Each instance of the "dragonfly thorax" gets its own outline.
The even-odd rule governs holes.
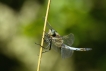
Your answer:
[[[53,44],[57,47],[60,47],[60,49],[63,44],[63,42],[62,38],[56,37],[57,38],[53,37],[52,36],[52,40]]]
[[[53,44],[58,47],[62,47],[61,46],[63,43],[63,41],[59,34],[54,30],[53,29],[49,29],[48,36],[49,34],[50,39],[52,39]]]

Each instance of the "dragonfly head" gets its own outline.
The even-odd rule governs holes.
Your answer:
[[[49,29],[48,35],[49,34],[51,36],[55,37],[56,35],[56,31],[52,29]]]

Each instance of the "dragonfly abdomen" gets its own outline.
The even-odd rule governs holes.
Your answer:
[[[65,45],[65,47],[71,49],[69,50],[81,51],[89,51],[93,49],[89,48],[78,48],[72,47]]]

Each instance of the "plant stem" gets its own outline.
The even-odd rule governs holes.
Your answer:
[[[43,39],[45,34],[46,26],[48,14],[50,6],[50,0],[48,0],[47,8],[45,18],[44,25],[42,38],[41,45],[42,47],[43,45],[43,43],[44,39]],[[42,50],[43,50],[41,46],[40,48],[40,50],[38,62],[37,71],[40,71],[40,67],[42,54]]]

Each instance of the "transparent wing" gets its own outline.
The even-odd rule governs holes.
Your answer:
[[[47,26],[49,29],[53,29],[49,23],[47,20]]]
[[[44,40],[45,45],[44,43],[44,45],[46,49],[49,49],[51,44],[50,41],[49,37],[47,33],[45,33]]]
[[[71,32],[69,35],[63,36],[64,45],[65,44],[71,46],[73,44],[74,40],[74,36]]]
[[[59,48],[53,44],[52,45],[52,49],[53,49],[58,52],[61,53],[61,48]]]
[[[62,58],[66,58],[71,57],[74,51],[73,50],[69,50],[71,49],[63,45],[61,49],[61,56]]]
[[[54,29],[47,20],[47,26],[49,29],[53,29],[54,31]],[[55,31],[57,32],[56,29]]]
[[[45,33],[44,40],[44,41],[46,44],[51,43],[49,41],[49,37],[47,33]]]

